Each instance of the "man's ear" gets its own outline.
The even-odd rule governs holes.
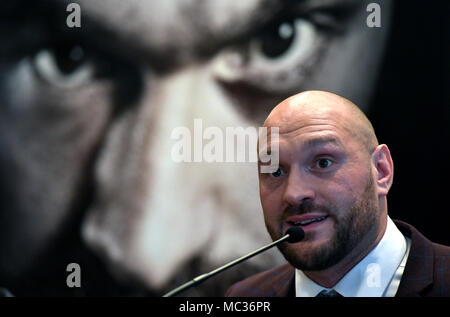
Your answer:
[[[393,174],[394,170],[392,158],[389,149],[386,144],[381,144],[375,149],[372,155],[372,162],[376,172],[376,184],[378,196],[386,196],[392,184],[393,180]]]

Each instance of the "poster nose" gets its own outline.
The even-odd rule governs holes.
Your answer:
[[[88,212],[83,228],[84,237],[88,244],[113,264],[113,271],[126,272],[141,279],[151,288],[161,288],[178,273],[179,269],[195,256],[206,257],[206,262],[210,267],[244,252],[260,244],[265,234],[261,215],[258,222],[259,202],[257,193],[256,164],[227,164],[207,162],[203,160],[188,162],[176,162],[172,155],[175,141],[172,136],[175,129],[184,128],[192,132],[190,142],[195,143],[194,136],[195,123],[200,119],[204,127],[215,127],[222,130],[229,125],[247,126],[251,125],[235,111],[232,104],[216,85],[207,68],[186,69],[157,81],[149,81],[142,100],[135,110],[127,112],[112,125],[97,168],[98,193],[92,208]],[[231,232],[238,233],[241,239],[242,252],[231,240],[225,241]],[[245,217],[253,219],[244,222]],[[236,183],[236,179],[246,180]]]

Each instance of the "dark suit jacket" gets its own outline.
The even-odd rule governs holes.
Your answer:
[[[411,239],[411,247],[404,272],[396,295],[398,297],[431,296],[435,297],[450,296],[450,247],[445,246],[433,243],[427,239],[412,226],[400,221],[395,221],[396,225],[403,234]],[[295,268],[288,263],[282,265],[250,277],[231,286],[224,296],[230,297],[278,297],[295,296]]]

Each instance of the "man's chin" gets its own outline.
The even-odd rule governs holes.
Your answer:
[[[300,245],[288,245],[279,247],[281,252],[288,262],[296,268],[303,271],[321,271],[329,268],[338,263],[345,255],[341,251],[331,247],[325,243],[313,246],[304,247]]]

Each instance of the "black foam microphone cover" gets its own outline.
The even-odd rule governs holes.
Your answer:
[[[286,241],[290,243],[295,243],[299,242],[304,239],[305,234],[303,229],[299,227],[292,227],[288,229],[285,234],[289,234],[289,238]]]

